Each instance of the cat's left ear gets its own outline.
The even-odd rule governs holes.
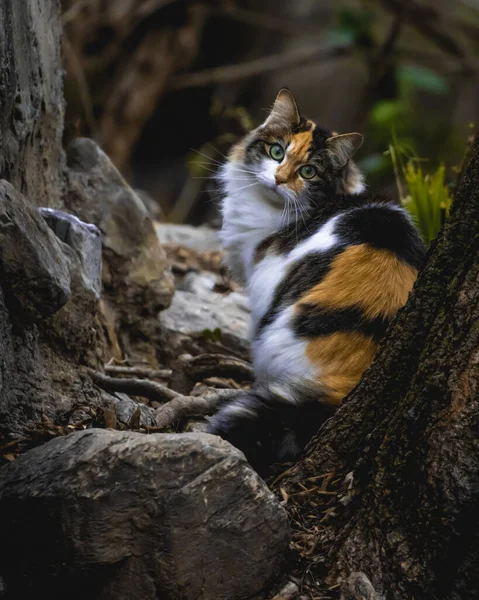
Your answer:
[[[349,133],[347,134],[336,135],[327,139],[326,142],[326,146],[330,151],[335,162],[338,168],[342,168],[348,162],[363,143],[364,137],[358,133]]]
[[[283,88],[278,93],[270,114],[265,123],[266,124],[272,121],[279,121],[284,122],[290,125],[299,125],[300,121],[300,116],[297,104],[293,95],[289,89]]]

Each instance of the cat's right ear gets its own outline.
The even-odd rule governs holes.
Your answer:
[[[326,140],[326,146],[330,152],[336,167],[341,168],[345,166],[362,144],[364,140],[363,136],[358,133],[347,133],[349,134],[334,135]]]
[[[265,125],[275,121],[288,124],[289,125],[299,125],[300,121],[300,116],[297,104],[293,95],[287,88],[283,88],[278,93],[270,114],[265,122]]]

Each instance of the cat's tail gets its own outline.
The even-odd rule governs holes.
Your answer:
[[[319,398],[304,400],[300,403],[287,402],[271,393],[267,387],[256,386],[225,406],[210,419],[208,432],[220,436],[242,451],[252,466],[260,473],[266,473],[271,465],[291,461],[298,457],[307,443],[333,411],[331,407],[321,403]]]

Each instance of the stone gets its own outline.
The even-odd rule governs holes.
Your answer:
[[[167,244],[175,244],[185,246],[198,252],[223,250],[218,235],[218,231],[209,227],[205,226],[196,227],[188,225],[183,225],[163,223],[156,223],[156,231],[161,242]]]
[[[124,425],[130,425],[137,410],[141,411],[140,412],[138,420],[138,424],[145,427],[156,427],[155,415],[155,411],[144,403],[134,401],[126,394],[117,392],[109,396],[105,394],[107,401],[107,405],[113,406],[116,414],[117,420]]]
[[[211,288],[214,284],[213,277],[203,274],[190,273],[186,278],[184,285],[188,291],[178,289],[173,299],[171,306],[160,314],[160,321],[169,334],[170,343],[174,346],[176,342],[174,335],[179,334],[197,338],[203,336],[207,340],[212,336],[217,338],[224,346],[247,358],[249,351],[250,310],[246,296],[238,291],[227,294],[215,293]],[[185,346],[184,351],[189,351]]]
[[[101,291],[102,257],[101,233],[95,225],[80,221],[77,217],[58,210],[40,207],[39,212],[59,241],[64,255],[68,263],[71,282],[72,299],[51,320],[46,334],[60,345],[61,351],[68,350],[72,359],[81,363],[96,366],[100,363],[105,345],[102,325],[99,318],[99,310]]]
[[[47,2],[43,0],[0,1],[0,20],[2,31],[0,38],[0,63],[1,67],[0,90],[0,178],[7,180],[36,206],[60,206],[65,163],[62,141],[64,112],[63,77],[61,50],[62,27],[58,0]]]
[[[66,303],[70,296],[70,275],[67,261],[60,245],[52,232],[34,207],[6,181],[0,180],[0,271],[2,278],[2,285],[19,303],[26,314],[33,318],[38,319],[54,314]]]
[[[218,437],[202,433],[180,434],[150,434],[92,429],[58,438],[28,452],[0,470],[0,528],[3,542],[0,546],[0,575],[11,598],[40,596],[106,600],[235,600],[253,598],[271,582],[277,572],[290,537],[287,514],[276,498],[248,464],[243,454]]]
[[[68,210],[83,220],[97,226],[102,233],[103,251],[103,301],[110,337],[115,337],[111,347],[120,349],[120,355],[149,356],[154,366],[155,360],[154,346],[161,334],[158,323],[158,313],[170,305],[174,289],[174,280],[167,262],[166,255],[159,241],[150,216],[142,201],[126,182],[103,151],[90,139],[78,138],[72,142],[67,151],[68,181],[65,203]],[[149,338],[150,342],[146,345],[144,340]]]
[[[75,251],[76,256],[78,257],[81,268],[81,276],[85,287],[99,298],[101,293],[102,257],[102,251],[101,232],[95,225],[83,222],[75,216],[61,211],[49,208],[40,208],[39,212],[55,235],[58,239],[66,244]]]

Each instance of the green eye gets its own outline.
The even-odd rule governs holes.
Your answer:
[[[299,173],[302,178],[307,179],[311,179],[317,175],[318,173],[317,169],[314,166],[310,165],[304,165],[299,169]]]
[[[269,153],[271,157],[272,158],[280,163],[283,159],[285,154],[283,147],[279,144],[277,143],[270,146]]]

